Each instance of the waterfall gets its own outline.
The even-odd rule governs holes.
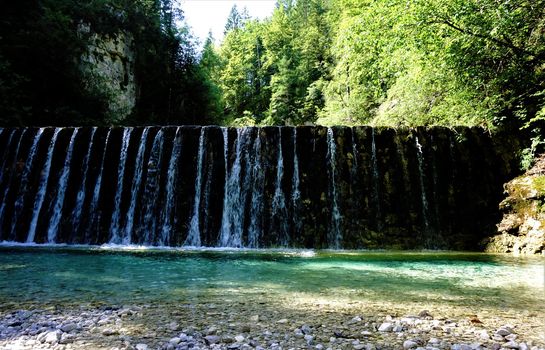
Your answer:
[[[0,210],[0,230],[4,221],[4,216],[6,208],[8,201],[8,196],[11,192],[13,181],[16,176],[17,171],[16,170],[17,163],[20,149],[22,141],[28,129],[24,129],[19,137],[19,138],[13,160],[13,163],[11,167],[9,177],[5,187],[1,201]],[[3,173],[3,168],[2,171]],[[12,238],[14,237],[9,237]]]
[[[12,216],[12,220],[10,233],[10,238],[14,238],[16,235],[16,226],[22,211],[23,210],[24,200],[28,190],[29,175],[33,166],[39,142],[43,133],[44,128],[40,128],[37,132],[35,136],[26,161],[25,164],[19,185],[19,189],[18,194],[16,201],[14,205],[14,212]]]
[[[250,210],[250,222],[248,230],[248,247],[252,248],[256,248],[259,246],[259,242],[262,232],[263,204],[264,197],[265,173],[264,175],[265,170],[262,163],[261,130],[257,129],[256,136],[254,141],[251,174],[252,180]]]
[[[9,150],[11,147],[14,135],[18,132],[14,129],[10,134],[9,138],[6,144],[5,149],[6,150],[3,154],[2,164],[0,168],[0,186],[2,186],[4,182],[4,178],[6,173],[6,164],[8,160],[10,155]],[[0,197],[0,202],[1,200],[2,202],[6,195],[8,186],[5,186],[6,191],[3,191],[4,196]],[[12,166],[9,172],[9,178],[13,172],[13,168]],[[14,164],[17,160],[15,157]],[[2,217],[0,214],[0,218]],[[4,131],[4,129],[1,130]],[[1,220],[0,223],[2,222]]]
[[[94,140],[97,129],[96,127],[93,127],[91,133],[88,149],[85,156],[82,167],[83,175],[77,194],[76,198],[76,202],[71,216],[72,218],[72,223],[73,231],[76,235],[78,233],[81,220],[80,220],[86,195],[87,179],[88,174],[90,166],[90,158],[92,150]]]
[[[16,132],[14,129],[13,132],[11,132],[5,147],[6,152],[3,152],[2,159],[2,164],[0,167],[0,186],[2,185],[5,173],[5,168],[7,161],[9,157],[9,149],[10,149],[13,137]],[[5,130],[3,129],[2,128],[0,134]]]
[[[502,186],[516,168],[514,156],[504,149],[511,144],[500,137],[469,128],[397,129],[374,129],[367,127],[296,127],[231,128],[182,126],[174,127],[91,128],[0,128],[0,198],[0,240],[36,243],[102,244],[187,245],[218,247],[257,247],[405,249],[438,248],[476,249],[475,243],[485,238],[486,228],[493,227],[503,190]],[[498,164],[499,169],[490,169],[489,164]]]
[[[273,224],[272,231],[274,233],[276,229],[280,230],[277,233],[278,242],[280,246],[288,246],[289,242],[287,222],[287,211],[285,197],[282,187],[283,176],[284,172],[284,165],[282,143],[282,128],[278,126],[278,146],[275,189],[272,204],[272,216],[271,220]]]
[[[291,194],[292,214],[292,220],[294,228],[294,236],[298,236],[300,232],[301,228],[301,221],[299,215],[299,209],[301,197],[300,186],[299,161],[297,150],[297,128],[293,127],[293,173]]]
[[[75,128],[70,139],[68,149],[63,168],[62,173],[59,179],[58,189],[53,207],[53,210],[48,230],[48,243],[55,243],[60,221],[61,219],[64,204],[65,194],[68,184],[68,180],[70,172],[72,156],[75,142],[79,129]]]
[[[47,157],[42,171],[39,185],[37,193],[34,201],[34,205],[32,217],[28,234],[26,242],[30,243],[34,242],[35,235],[38,221],[41,209],[45,198],[47,186],[49,181],[49,177],[52,159],[53,155],[53,151],[55,147],[57,139],[59,132],[63,129],[56,128],[52,137],[47,154]]]
[[[417,156],[419,176],[419,181],[421,192],[422,215],[423,219],[424,229],[426,233],[429,230],[428,211],[428,202],[426,194],[425,186],[424,181],[424,170],[422,146],[419,142],[418,136],[415,136],[415,143],[417,152]]]
[[[93,230],[98,232],[98,227],[100,220],[101,214],[97,212],[98,210],[100,193],[102,182],[105,161],[106,159],[106,153],[108,146],[110,135],[112,129],[108,129],[104,145],[100,168],[95,185],[93,192],[93,196],[90,203],[89,211],[88,211],[90,218],[89,224],[87,228],[87,237]]]
[[[132,243],[132,237],[134,222],[134,217],[136,209],[138,193],[141,183],[143,171],[144,155],[146,147],[147,137],[149,132],[149,128],[145,128],[142,133],[136,158],[135,162],[135,166],[131,188],[130,205],[126,217],[125,232],[122,243],[126,245]]]
[[[120,159],[118,167],[117,176],[117,182],[115,198],[115,204],[114,209],[111,220],[110,229],[110,243],[114,243],[116,244],[120,243],[120,236],[119,236],[121,224],[120,219],[121,205],[124,181],[124,177],[126,165],[126,162],[132,129],[133,128],[125,128],[123,132],[121,149],[120,152]]]
[[[204,146],[206,129],[205,127],[201,127],[199,139],[199,143],[197,159],[196,179],[195,192],[193,204],[193,213],[190,222],[190,226],[187,237],[183,245],[197,247],[201,246],[201,241],[200,236],[201,232],[200,227],[200,208],[202,185],[203,169],[202,169],[204,154]]]
[[[248,176],[242,179],[242,164],[244,156],[244,151],[247,141],[249,128],[237,129],[237,136],[235,144],[235,160],[229,173],[228,170],[228,159],[225,155],[226,164],[226,181],[224,191],[224,207],[223,207],[221,228],[219,242],[221,246],[228,247],[242,247],[242,236],[244,225],[245,198]],[[227,156],[227,151],[228,143],[224,142],[225,154]],[[224,141],[227,141],[227,138],[224,134]]]
[[[178,168],[178,160],[180,156],[182,145],[181,139],[178,135],[180,131],[180,127],[177,126],[173,141],[173,145],[167,174],[166,195],[166,201],[163,209],[161,223],[162,221],[161,235],[157,245],[163,246],[167,246],[170,241],[170,235],[173,225],[173,212],[175,212],[176,187],[177,181],[176,183]]]
[[[331,216],[331,220],[328,232],[329,247],[336,249],[340,249],[342,240],[341,223],[342,217],[338,205],[337,177],[336,158],[336,144],[332,127],[327,129],[327,142],[328,148],[327,157],[329,161],[329,195],[332,202]]]
[[[381,209],[380,199],[379,182],[379,171],[378,166],[376,146],[375,139],[375,131],[373,127],[371,130],[372,141],[371,146],[372,178],[373,182],[372,195],[372,199],[375,206],[377,228],[379,231],[382,230]]]
[[[144,234],[142,243],[149,244],[154,244],[157,232],[157,220],[156,209],[158,205],[160,190],[160,185],[162,157],[164,140],[164,133],[162,129],[160,129],[154,139],[148,164],[146,176],[146,184],[144,189],[144,193],[142,197],[142,203],[143,211],[141,217],[140,230],[144,230]]]
[[[352,161],[351,172],[352,182],[354,182],[357,177],[358,161],[359,154],[357,148],[357,143],[355,138],[355,134],[354,127],[351,127],[351,134],[352,154]]]
[[[434,227],[436,228],[440,227],[440,215],[439,202],[437,194],[438,188],[438,179],[437,164],[436,166],[437,160],[435,156],[435,152],[433,152],[433,147],[435,144],[433,133],[430,137],[430,141],[432,146],[430,149],[431,156],[432,176],[432,196],[434,212]]]

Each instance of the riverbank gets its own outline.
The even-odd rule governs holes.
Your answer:
[[[0,317],[0,348],[5,349],[268,349],[465,349],[545,349],[543,314],[527,311],[523,312],[507,309],[502,312],[487,310],[464,309],[455,306],[417,310],[419,305],[404,305],[402,301],[394,305],[335,301],[316,298],[312,300],[299,299],[271,301],[258,300],[223,300],[219,297],[209,302],[197,303],[173,303],[130,305],[76,305],[70,306],[29,304],[23,309],[15,303],[3,305]]]

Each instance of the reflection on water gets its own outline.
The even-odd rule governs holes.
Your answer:
[[[87,302],[92,301],[114,303],[177,301],[205,301],[214,295],[232,299],[253,297],[271,300],[284,300],[295,297],[320,302],[330,300],[360,300],[393,302],[400,300],[419,303],[431,301],[458,306],[498,307],[525,310],[538,310],[544,302],[544,259],[467,253],[330,252],[286,251],[196,251],[133,249],[76,248],[0,247],[0,302],[7,300],[25,302]]]

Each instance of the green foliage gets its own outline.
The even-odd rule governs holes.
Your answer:
[[[210,36],[199,54],[188,28],[183,25],[183,14],[173,0],[23,0],[1,3],[0,15],[0,123],[14,125],[37,124],[208,124],[212,123],[238,125],[363,124],[397,126],[440,125],[479,125],[491,129],[499,128],[522,133],[532,142],[525,154],[529,164],[534,155],[545,151],[545,0],[309,0],[305,1],[279,0],[271,17],[263,20],[250,20],[247,11],[233,7],[226,23],[224,41],[216,48]],[[136,54],[135,71],[138,88],[137,106],[132,116],[120,121],[108,112],[108,102],[112,96],[98,79],[86,81],[77,65],[93,33],[112,36],[121,32],[132,34]],[[91,26],[91,33],[87,34],[78,29],[83,24]]]
[[[318,123],[323,125],[368,123],[375,125],[402,126],[435,125],[479,125],[491,129],[501,128],[515,131],[528,122],[535,137],[542,135],[545,100],[543,94],[545,49],[545,0],[531,1],[486,0],[476,1],[450,0],[323,0],[299,1],[281,0],[271,18],[237,29],[236,34],[230,32],[218,51],[224,63],[219,69],[226,106],[225,120],[233,120],[247,111],[260,123],[288,124]],[[263,45],[258,59],[249,38],[260,39]],[[258,90],[254,88],[251,77],[258,74],[262,77]],[[261,62],[257,71],[252,62]]]

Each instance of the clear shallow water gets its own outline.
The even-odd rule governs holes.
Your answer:
[[[455,307],[470,307],[538,311],[545,302],[544,277],[545,258],[518,258],[507,256],[467,253],[440,253],[434,252],[412,253],[382,252],[243,251],[161,250],[138,249],[51,247],[5,247],[0,247],[0,305],[5,302],[54,303],[76,303],[99,302],[110,303],[205,302],[212,299],[280,301],[294,299],[316,302],[325,300],[341,302],[362,301],[392,303],[432,303]]]

